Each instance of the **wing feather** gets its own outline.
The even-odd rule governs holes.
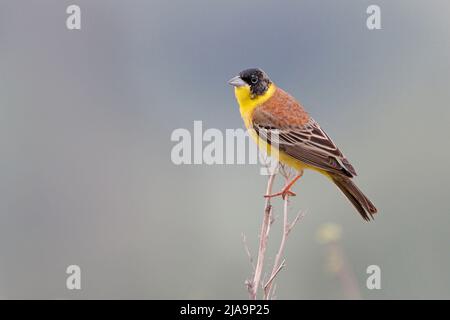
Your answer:
[[[307,164],[321,169],[326,171],[343,175],[350,177],[356,176],[356,171],[338,148],[317,122],[310,118],[306,124],[293,126],[280,119],[275,120],[273,115],[268,110],[260,108],[256,108],[253,114],[252,121],[253,128],[261,139],[267,141],[267,143],[276,145],[279,149],[294,158]]]

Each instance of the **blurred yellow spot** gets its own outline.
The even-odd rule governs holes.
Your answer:
[[[337,242],[341,237],[342,232],[342,228],[339,225],[331,223],[330,223],[322,225],[318,230],[317,235],[317,241],[320,243],[325,244],[333,242]]]

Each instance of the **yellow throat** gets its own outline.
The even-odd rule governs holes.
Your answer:
[[[249,85],[239,87],[235,87],[235,96],[238,102],[240,108],[240,112],[243,119],[247,128],[249,127],[251,120],[251,116],[254,109],[267,101],[272,97],[275,92],[276,88],[275,84],[271,83],[269,87],[265,93],[258,96],[254,96],[251,92]]]

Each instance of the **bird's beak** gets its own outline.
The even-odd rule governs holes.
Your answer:
[[[240,76],[236,76],[234,77],[228,81],[228,85],[229,84],[235,87],[241,87],[246,85],[248,84],[244,81],[242,79]]]

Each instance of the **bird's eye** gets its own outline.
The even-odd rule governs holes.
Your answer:
[[[256,84],[258,81],[258,77],[254,75],[252,75],[251,78],[251,82],[252,84]]]

